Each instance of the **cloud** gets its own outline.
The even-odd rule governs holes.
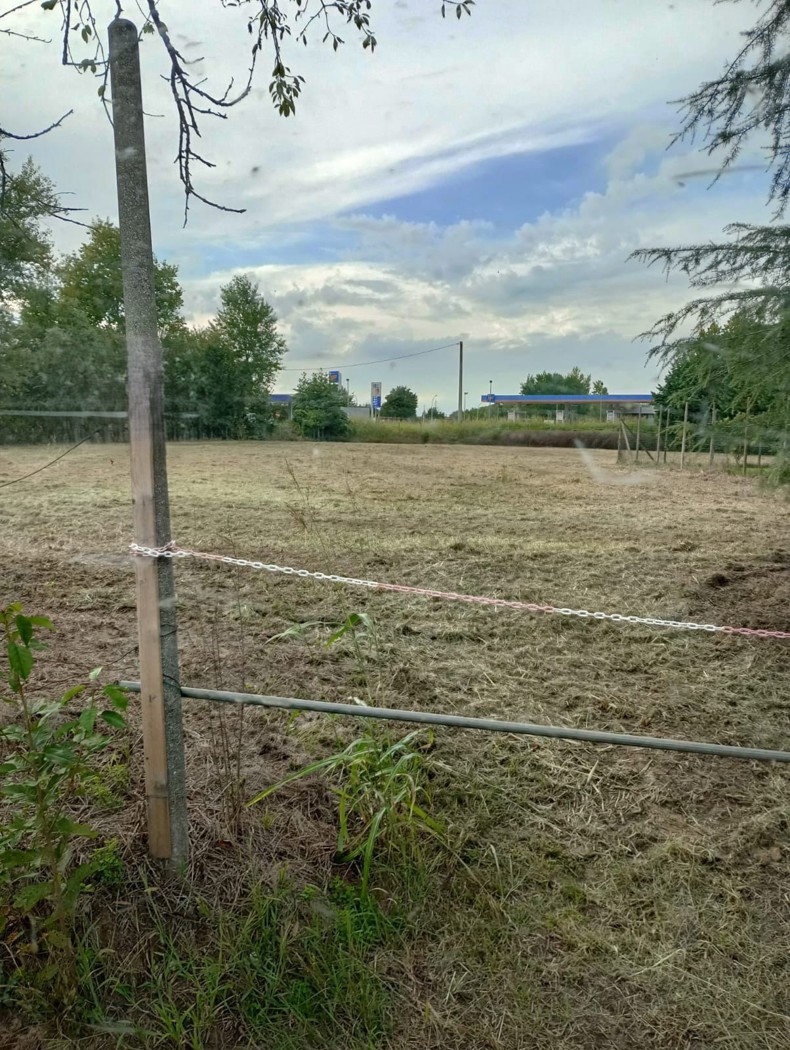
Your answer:
[[[685,284],[625,261],[635,247],[713,238],[730,219],[763,219],[764,179],[747,173],[726,178],[705,195],[705,179],[687,178],[701,163],[687,148],[664,151],[675,120],[664,104],[718,72],[754,14],[748,5],[722,4],[713,19],[709,3],[639,4],[631,13],[617,0],[504,0],[476,6],[472,19],[442,21],[422,0],[372,6],[379,46],[372,56],[351,41],[336,54],[315,40],[305,49],[287,51],[286,62],[307,79],[295,119],[275,116],[267,94],[267,63],[251,97],[225,121],[204,120],[201,149],[217,166],[198,172],[201,190],[224,203],[248,208],[242,217],[194,207],[188,228],[182,229],[182,196],[173,162],[177,130],[166,82],[166,58],[157,38],[145,38],[142,50],[145,102],[149,114],[146,130],[156,253],[180,266],[191,316],[201,322],[214,314],[219,286],[238,270],[252,271],[280,314],[294,361],[343,366],[465,338],[470,390],[486,391],[489,377],[512,389],[527,371],[579,364],[613,386],[650,386],[652,371],[630,339],[686,296]],[[4,99],[13,97],[18,131],[44,127],[66,107],[76,111],[62,129],[25,145],[60,188],[100,217],[115,215],[112,136],[96,97],[97,80],[58,66],[58,47],[5,42]],[[171,6],[167,19],[189,58],[202,57],[210,84],[218,86],[245,69],[250,53],[243,8],[203,3]],[[517,220],[480,221],[485,209],[459,195],[457,216],[434,222],[408,221],[408,198],[420,192],[426,209],[466,173],[485,172],[492,200],[499,192],[505,158],[554,156],[537,176],[551,183],[551,195],[525,181]],[[443,408],[453,407],[453,351],[393,364],[385,374],[440,396]],[[566,189],[557,164],[573,164],[582,147],[598,147],[600,163]],[[57,18],[34,7],[24,10],[18,29],[56,36]],[[55,228],[59,248],[71,250],[83,236],[74,227]],[[97,0],[97,17],[112,17],[114,4]],[[376,370],[350,370],[364,387]],[[543,214],[529,204],[534,200],[551,201]],[[387,202],[399,201],[398,217],[387,213]]]

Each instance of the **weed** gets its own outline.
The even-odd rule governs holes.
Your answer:
[[[107,888],[114,889],[119,887],[123,884],[125,877],[125,866],[119,854],[119,845],[117,839],[112,839],[94,851],[91,858],[93,869],[91,880],[93,884],[106,886]]]
[[[288,784],[317,772],[331,773],[337,782],[331,789],[338,800],[338,856],[347,862],[362,859],[362,890],[367,891],[374,852],[379,841],[385,842],[391,847],[413,845],[417,832],[424,831],[442,840],[445,832],[420,803],[425,795],[425,788],[420,784],[425,756],[414,744],[423,734],[418,730],[393,743],[372,733],[355,740],[343,750],[296,771],[252,799],[250,805],[258,803]]]
[[[11,903],[0,916],[0,931],[16,955],[40,955],[45,960],[37,977],[59,999],[72,998],[76,985],[73,922],[78,899],[96,870],[94,862],[74,864],[76,839],[95,837],[94,829],[71,818],[70,802],[94,776],[91,760],[110,740],[96,728],[102,723],[121,729],[125,723],[119,711],[126,707],[126,695],[116,686],[95,687],[98,672],[92,673],[92,684],[74,686],[59,700],[36,704],[28,698],[27,683],[35,663],[34,653],[46,647],[37,637],[38,631],[55,629],[47,618],[23,615],[21,606],[14,604],[0,610],[0,626],[4,634],[8,668],[7,681],[13,695],[2,698],[17,711],[19,719],[0,729],[0,739],[9,749],[0,767],[0,799],[14,811],[0,826],[0,885]],[[80,695],[88,700],[78,717],[69,721],[69,705]],[[110,704],[106,709],[98,705],[99,696]]]

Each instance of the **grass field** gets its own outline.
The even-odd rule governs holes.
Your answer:
[[[154,1046],[475,1050],[591,1050],[601,1048],[766,1050],[790,1046],[787,970],[790,945],[790,776],[785,767],[441,730],[426,754],[431,811],[447,830],[446,846],[428,842],[403,857],[389,851],[374,868],[374,893],[387,927],[359,937],[357,906],[339,902],[352,876],[335,861],[336,805],[321,777],[296,782],[257,808],[234,810],[236,761],[243,772],[245,800],[298,766],[344,745],[363,729],[343,721],[249,710],[244,714],[186,700],[185,721],[194,845],[190,874],[195,897],[213,914],[250,916],[276,932],[269,946],[298,977],[268,1000],[266,1029],[238,1011],[235,988],[206,993],[216,972],[231,972],[214,921],[210,941],[194,933],[206,915],[179,891],[159,886],[155,918],[136,902],[142,879],[155,878],[144,862],[141,743],[135,731],[115,804],[99,820],[107,836],[117,838],[129,881],[123,891],[99,891],[92,903],[93,963],[86,978],[113,1024],[65,1037],[54,1023],[15,1019],[18,1046]],[[173,446],[169,452],[174,538],[184,546],[352,576],[598,610],[784,629],[790,625],[790,505],[746,477],[617,470],[613,452],[592,452],[587,463],[571,450],[479,447],[228,443]],[[567,620],[360,590],[187,561],[177,565],[183,681],[193,685],[455,712],[787,749],[789,643]],[[59,689],[101,664],[107,677],[136,678],[133,568],[125,553],[132,536],[126,447],[84,446],[47,471],[4,490],[0,508],[0,601],[21,600],[29,611],[50,615],[60,629],[38,667],[38,690]],[[332,898],[332,915],[350,915],[342,951],[330,930],[303,916],[306,887]],[[0,483],[34,469],[54,454],[41,447],[0,449]],[[331,627],[355,611],[370,614],[375,632],[326,646]],[[265,890],[266,908],[248,887],[251,867]],[[286,904],[271,888],[293,886]],[[322,1004],[298,998],[305,986]]]

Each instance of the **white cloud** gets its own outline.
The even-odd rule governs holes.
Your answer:
[[[650,386],[641,348],[629,340],[685,294],[683,284],[624,261],[633,247],[714,237],[731,218],[761,218],[763,189],[724,180],[703,200],[682,175],[701,166],[698,156],[657,156],[677,118],[664,104],[718,71],[754,15],[750,6],[685,0],[656,4],[602,0],[503,0],[478,4],[471,19],[443,21],[427,0],[375,1],[372,13],[380,44],[372,57],[350,41],[336,56],[316,40],[285,60],[308,79],[294,119],[278,118],[267,99],[267,63],[253,95],[224,122],[204,120],[201,147],[218,167],[202,174],[201,190],[227,204],[247,206],[246,215],[234,216],[194,206],[188,229],[181,230],[181,196],[173,161],[176,130],[159,40],[146,37],[143,53],[146,110],[165,115],[147,119],[147,135],[155,244],[159,253],[201,278],[187,281],[188,302],[196,319],[210,317],[227,270],[207,262],[225,245],[260,260],[252,269],[281,314],[295,357],[341,365],[463,337],[468,340],[470,388],[486,386],[489,376],[512,388],[526,371],[577,362],[614,385]],[[365,216],[367,205],[434,186],[484,160],[594,140],[605,134],[621,136],[607,161],[608,188],[503,235],[484,223],[418,224]],[[96,98],[96,80],[59,67],[56,41],[49,47],[3,37],[3,102],[13,97],[13,127],[21,132],[39,128],[73,105],[75,113],[61,129],[29,144],[30,152],[73,202],[101,216],[115,215],[112,137]],[[245,66],[249,46],[242,9],[196,0],[188,5],[163,2],[162,11],[185,54],[199,58],[215,86]],[[269,247],[310,240],[317,222],[333,225],[355,244],[347,261],[286,266],[267,263]],[[408,372],[423,391],[439,389],[446,407],[452,407],[453,373],[447,354],[414,359],[392,369],[403,380]],[[31,7],[17,27],[56,36],[57,16]],[[73,228],[59,227],[55,237],[65,250],[81,237]],[[115,12],[112,0],[96,0],[97,15],[107,21]]]

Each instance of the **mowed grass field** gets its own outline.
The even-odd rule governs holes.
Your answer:
[[[790,768],[783,766],[447,730],[436,731],[429,754],[431,811],[447,830],[448,847],[427,844],[412,879],[391,859],[374,871],[374,885],[407,916],[409,933],[367,951],[364,962],[382,997],[375,1024],[338,1008],[316,1036],[286,1025],[269,1046],[545,1050],[628,1048],[760,1050],[790,1046],[790,840]],[[183,546],[355,577],[603,611],[782,629],[790,629],[790,505],[749,478],[615,468],[614,453],[525,448],[218,443],[173,445],[169,457],[174,540]],[[790,643],[566,619],[369,591],[185,560],[176,564],[183,682],[193,685],[446,712],[790,749]],[[100,665],[106,678],[137,678],[128,449],[85,445],[51,468],[3,491],[0,506],[0,601],[21,600],[28,612],[49,614],[59,628],[36,672],[39,692],[63,687]],[[300,782],[243,815],[244,833],[233,838],[227,792],[238,762],[245,799],[364,731],[347,721],[247,709],[244,714],[195,701],[184,701],[193,840],[192,879],[245,907],[234,865],[254,862],[265,880],[324,885],[335,875],[336,806],[320,777]],[[134,710],[126,805],[105,819],[131,867],[144,856],[141,746]],[[0,484],[52,458],[50,447],[0,449]],[[202,1046],[256,1046],[218,1007]],[[375,631],[326,646],[332,627],[354,612],[370,615]],[[159,1033],[143,1045],[176,1045],[181,1037]],[[85,1046],[122,1045],[94,1033]]]

